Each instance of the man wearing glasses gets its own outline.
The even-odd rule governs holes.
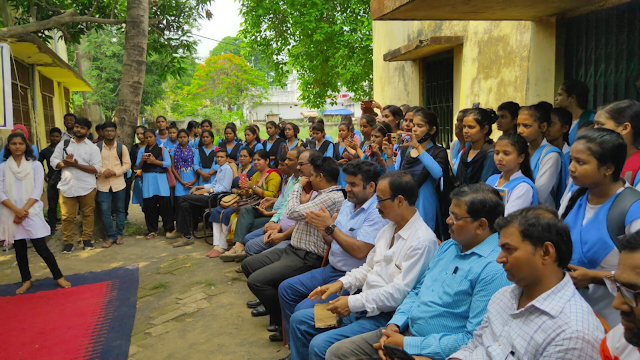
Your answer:
[[[603,340],[600,346],[600,352],[602,360],[636,360],[640,358],[640,309],[639,305],[640,295],[640,233],[636,232],[619,238],[617,246],[620,252],[619,262],[615,275],[605,276],[605,282],[608,288],[615,296],[613,307],[621,312],[621,324],[610,331]]]
[[[501,289],[490,299],[486,316],[470,341],[450,357],[449,360],[486,359],[570,359],[595,360],[599,358],[598,345],[604,334],[602,325],[589,305],[577,291],[570,276],[565,270],[571,259],[573,246],[569,229],[553,210],[535,206],[519,210],[496,222],[496,228],[499,232],[501,251],[496,260],[504,268],[507,278],[515,284]]]
[[[486,312],[489,300],[498,290],[510,284],[501,266],[495,261],[500,251],[498,237],[494,223],[504,212],[504,202],[496,189],[484,183],[460,186],[451,193],[452,202],[447,222],[452,239],[441,244],[420,281],[398,307],[385,328],[340,341],[329,348],[326,359],[365,359],[381,357],[394,358],[384,346],[390,345],[411,355],[420,355],[435,359],[445,359],[466,344],[472,337],[473,332],[480,325]],[[381,205],[385,199],[378,199]]]

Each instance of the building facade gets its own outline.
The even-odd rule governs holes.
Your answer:
[[[420,105],[438,113],[442,128],[440,142],[447,146],[452,139],[454,117],[460,109],[476,106],[494,108],[504,101],[514,101],[524,105],[545,101],[552,102],[562,80],[573,78],[586,82],[591,90],[590,108],[595,108],[613,101],[629,98],[638,99],[638,50],[640,42],[640,3],[619,1],[602,3],[595,1],[558,2],[553,0],[471,2],[459,0],[374,0],[370,3],[373,22],[374,78],[373,82],[374,98],[382,104],[403,104]]]
[[[49,128],[58,127],[64,131],[63,114],[73,111],[70,107],[72,91],[92,91],[91,87],[86,80],[81,77],[75,69],[68,64],[66,44],[56,34],[50,45],[46,44],[34,35],[29,34],[15,39],[5,39],[1,40],[10,47],[11,97],[10,111],[13,116],[13,125],[22,124],[29,130],[29,141],[40,149],[47,146]],[[3,144],[12,128],[0,128],[0,138]],[[10,79],[6,75],[3,79],[3,88]]]

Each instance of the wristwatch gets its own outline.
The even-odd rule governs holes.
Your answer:
[[[328,235],[332,235],[336,227],[336,225],[334,224],[331,225],[325,228],[325,233]]]

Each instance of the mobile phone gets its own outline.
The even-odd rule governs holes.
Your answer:
[[[308,194],[312,192],[313,188],[311,182],[307,182],[303,188],[304,191]]]
[[[396,360],[396,359],[403,360],[414,360],[414,357],[401,348],[393,345],[385,344],[383,348],[387,355],[387,357]]]
[[[366,151],[366,155],[369,157],[371,157],[372,153],[372,146],[370,145],[368,145],[366,149],[367,149]]]
[[[397,133],[388,133],[387,136],[387,142],[390,144],[395,145],[399,143],[399,141],[400,135]]]
[[[375,112],[372,107],[373,100],[365,100],[364,102],[363,100],[361,104],[362,106],[362,113],[363,115],[368,114],[375,114]]]
[[[243,181],[248,181],[248,178],[246,173],[241,173],[239,176],[239,180],[242,184]]]

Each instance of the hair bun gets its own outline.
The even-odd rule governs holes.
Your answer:
[[[495,124],[495,123],[499,118],[499,117],[496,112],[493,109],[489,108],[484,109],[487,111],[490,117],[491,121],[491,125]]]

